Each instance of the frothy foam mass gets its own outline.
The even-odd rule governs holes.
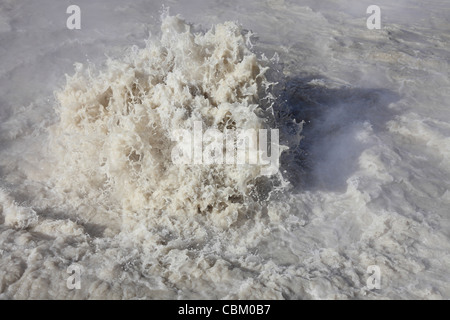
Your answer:
[[[121,222],[128,226],[135,224],[154,223],[160,219],[200,215],[217,227],[228,228],[242,219],[253,219],[263,208],[259,200],[268,196],[268,191],[263,195],[257,191],[256,184],[270,184],[261,174],[262,164],[244,164],[185,165],[173,163],[171,155],[180,129],[193,130],[195,121],[205,128],[213,128],[223,133],[228,130],[257,130],[268,127],[273,116],[273,98],[270,94],[271,83],[266,79],[267,61],[260,61],[246,46],[246,39],[238,25],[232,22],[217,25],[206,33],[193,33],[190,26],[178,17],[164,15],[162,23],[160,40],[148,40],[145,49],[133,47],[122,60],[109,59],[104,70],[98,72],[77,63],[75,75],[67,78],[67,84],[63,90],[57,93],[59,122],[51,128],[50,141],[51,154],[56,157],[52,180],[57,190],[71,194],[68,198],[73,205],[101,203],[120,208]],[[276,179],[283,180],[278,173]]]

